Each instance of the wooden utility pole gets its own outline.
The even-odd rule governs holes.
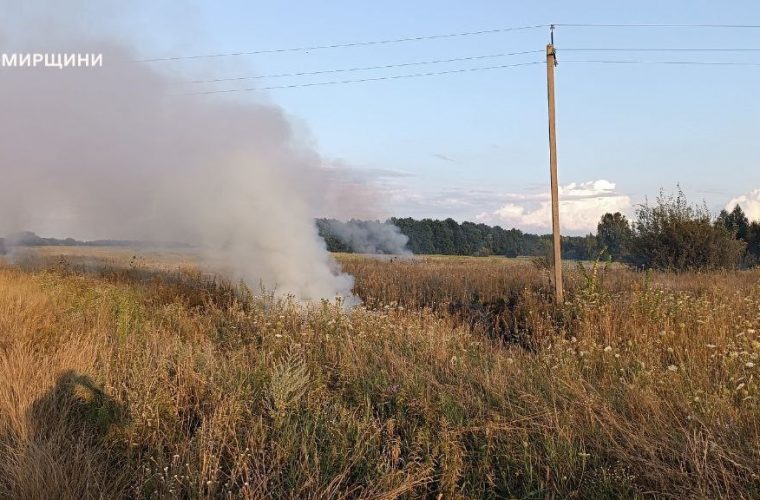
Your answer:
[[[556,65],[556,58],[553,43],[553,30],[552,33],[552,43],[547,44],[546,51],[547,73],[548,107],[550,160],[552,215],[553,245],[553,262],[555,297],[555,303],[561,305],[564,301],[561,254],[561,244],[559,216],[557,159],[555,116],[555,100],[554,69]]]

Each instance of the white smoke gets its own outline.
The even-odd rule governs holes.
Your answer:
[[[398,227],[388,222],[353,220],[345,222],[332,219],[327,222],[329,232],[355,252],[373,254],[413,255],[406,247],[409,238],[402,233]]]
[[[180,241],[199,245],[214,263],[220,258],[230,273],[256,287],[261,283],[278,293],[289,293],[306,300],[351,295],[352,277],[340,272],[318,235],[313,219],[321,212],[321,196],[329,190],[320,174],[323,159],[296,134],[280,108],[262,101],[221,99],[215,96],[181,95],[167,77],[149,65],[132,62],[136,57],[128,49],[112,41],[85,39],[74,34],[43,36],[45,29],[16,31],[1,40],[0,53],[103,53],[103,66],[90,68],[2,68],[0,83],[0,219],[0,236],[27,229],[47,236]]]

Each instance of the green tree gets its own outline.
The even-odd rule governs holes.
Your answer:
[[[746,260],[747,265],[755,265],[760,264],[760,222],[754,220],[748,227],[746,241],[747,246],[746,251],[747,255]]]
[[[605,249],[612,259],[617,261],[624,260],[628,253],[633,233],[630,225],[626,217],[619,212],[613,213],[607,213],[602,216],[597,227],[597,239],[600,249]]]
[[[738,203],[730,213],[724,209],[720,213],[715,223],[717,225],[723,226],[729,231],[734,234],[737,239],[745,240],[746,241],[750,224],[748,218]]]

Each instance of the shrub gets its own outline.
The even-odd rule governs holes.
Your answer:
[[[712,223],[710,214],[706,207],[689,204],[680,188],[676,196],[666,195],[661,191],[655,206],[641,205],[636,212],[636,219],[633,223],[633,235],[630,246],[630,254],[627,259],[631,263],[640,267],[677,271],[734,268],[739,264],[744,252],[745,243],[735,239],[733,234],[722,225]]]

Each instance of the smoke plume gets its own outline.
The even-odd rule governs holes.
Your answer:
[[[0,69],[0,110],[0,236],[28,229],[47,236],[70,236],[82,239],[112,238],[116,239],[180,241],[198,245],[211,262],[220,259],[231,276],[306,300],[351,295],[352,278],[340,272],[318,235],[313,219],[322,211],[322,196],[328,189],[321,174],[323,160],[293,128],[280,108],[261,100],[240,100],[186,94],[150,64],[133,62],[137,57],[127,48],[111,40],[87,39],[71,33],[40,36],[46,30],[16,30],[0,40],[0,53],[66,53],[103,54],[103,66],[85,68],[7,67]]]
[[[413,255],[406,247],[409,238],[402,233],[398,227],[388,222],[353,220],[346,222],[330,219],[327,223],[327,228],[332,235],[350,248],[355,252],[373,254]]]

